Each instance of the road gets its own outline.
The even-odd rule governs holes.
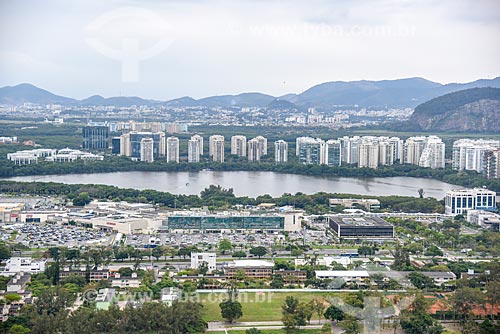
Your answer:
[[[266,330],[279,329],[283,328],[283,323],[280,321],[269,321],[265,322],[239,322],[230,324],[226,322],[208,322],[208,332],[215,332],[227,330],[229,331],[234,330],[246,330],[252,328],[256,328],[262,330]],[[319,324],[317,320],[315,320],[309,325],[300,328],[312,329],[316,329],[321,328],[326,321],[322,320]]]

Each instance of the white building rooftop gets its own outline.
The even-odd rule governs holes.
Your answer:
[[[262,260],[235,260],[230,263],[229,264],[230,267],[274,267],[274,263],[272,261]]]

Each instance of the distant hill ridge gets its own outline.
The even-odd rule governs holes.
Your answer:
[[[276,108],[288,106],[325,108],[331,108],[335,106],[352,106],[356,105],[367,108],[413,108],[418,105],[433,98],[449,93],[470,88],[489,87],[500,88],[500,77],[493,79],[481,79],[473,82],[460,84],[456,83],[442,84],[416,77],[392,80],[370,81],[366,80],[356,81],[333,81],[316,85],[299,94],[288,94],[278,97],[256,92],[231,95],[211,96],[196,100],[190,97],[183,97],[167,101],[159,101],[144,99],[137,97],[113,97],[105,98],[99,95],[94,95],[81,100],[60,96],[27,83],[0,88],[0,104],[11,105],[20,105],[24,103],[73,105],[90,106],[95,105],[124,107],[134,105],[160,105],[182,107],[196,106],[217,107],[265,107]],[[288,105],[282,101],[293,103]]]
[[[487,87],[485,88],[473,88],[450,93],[430,100],[416,107],[410,119],[410,124],[415,125],[415,130],[438,131],[463,131],[486,132],[500,132],[500,88],[495,88]]]

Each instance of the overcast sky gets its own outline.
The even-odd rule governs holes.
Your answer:
[[[0,86],[29,82],[58,94],[78,98],[99,94],[104,96],[133,95],[164,100],[184,96],[199,97],[257,91],[277,96],[289,93],[298,93],[318,83],[329,81],[371,80],[390,79],[416,76],[443,83],[469,81],[500,76],[500,0],[389,0],[221,1],[179,0],[175,1],[93,0],[69,1],[65,0],[23,1],[0,0]]]

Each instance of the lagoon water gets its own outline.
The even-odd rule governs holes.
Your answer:
[[[321,176],[310,176],[294,174],[286,174],[270,172],[236,171],[166,172],[144,172],[135,171],[127,172],[84,174],[50,175],[13,177],[8,180],[31,182],[54,182],[70,184],[100,184],[111,185],[123,188],[146,189],[153,189],[178,194],[198,194],[205,188],[212,184],[219,185],[226,188],[233,188],[236,195],[254,197],[265,194],[269,194],[274,197],[287,193],[294,194],[298,192],[309,194],[319,192],[343,193],[384,196],[391,195],[418,196],[418,189],[424,189],[425,197],[443,198],[446,191],[461,187],[432,179],[404,177],[366,178],[356,178]]]

